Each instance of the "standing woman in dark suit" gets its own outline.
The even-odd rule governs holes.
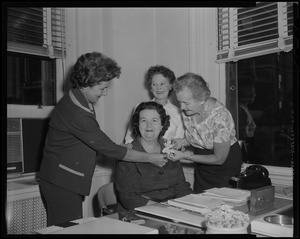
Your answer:
[[[90,191],[92,178],[95,170],[97,156],[102,155],[109,158],[119,160],[139,162],[149,162],[162,167],[167,161],[164,155],[159,153],[149,154],[128,149],[115,143],[101,130],[96,118],[94,110],[94,105],[101,96],[105,96],[111,80],[120,76],[121,69],[114,60],[98,52],[91,52],[83,55],[79,57],[71,73],[70,78],[73,87],[58,103],[52,113],[49,125],[49,129],[45,144],[43,158],[39,174],[41,190],[43,196],[45,200],[47,212],[47,225],[49,226],[82,218],[82,202],[85,196],[89,195]]]

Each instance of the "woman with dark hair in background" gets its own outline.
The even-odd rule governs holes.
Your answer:
[[[142,206],[156,202],[161,202],[173,198],[181,197],[193,192],[190,187],[190,183],[186,182],[182,167],[180,163],[169,160],[163,167],[159,167],[150,163],[130,162],[119,161],[117,166],[116,177],[116,185],[118,200],[117,210],[120,211],[133,209],[136,207]],[[159,153],[163,152],[164,144],[162,137],[167,130],[170,124],[169,119],[171,118],[166,113],[163,106],[153,101],[141,103],[136,109],[131,120],[132,131],[135,138],[132,143],[133,149],[143,152],[152,153]]]

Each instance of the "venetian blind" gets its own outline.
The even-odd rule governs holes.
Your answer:
[[[217,35],[217,62],[224,62],[233,61],[283,51],[287,52],[293,49],[293,2],[257,2],[255,7],[233,8],[218,8],[217,13],[218,30]]]
[[[64,56],[65,34],[65,13],[63,8],[33,8],[29,7],[23,8],[15,8],[9,7],[7,10],[7,50],[9,51],[30,54],[45,56],[52,58],[60,58]]]

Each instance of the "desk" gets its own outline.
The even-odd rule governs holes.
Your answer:
[[[251,221],[259,217],[266,215],[277,213],[277,212],[282,210],[287,209],[293,206],[293,201],[288,199],[280,198],[275,197],[274,205],[273,209],[258,215],[253,215],[249,213],[249,200],[248,203],[240,206],[234,208],[245,213],[248,213]]]
[[[36,231],[37,234],[77,234],[75,235],[82,234],[158,234],[158,230],[144,225],[140,225],[132,224],[128,222],[124,222],[115,218],[105,216],[107,217],[101,217],[97,218],[93,217],[84,218],[77,220],[71,222],[63,223],[64,225],[60,224],[59,226],[52,226]]]
[[[135,211],[136,215],[146,222],[140,225],[157,230],[159,234],[205,234],[205,228],[195,226],[180,222],[176,222],[170,219],[157,216]],[[259,215],[255,216],[253,215],[249,215],[251,220],[253,220],[258,217],[275,213],[286,208],[290,208],[293,204],[293,201],[286,199],[279,198],[275,198],[274,210],[272,210],[264,214]],[[42,234],[54,233],[59,233],[58,231],[62,229],[62,228],[52,226],[52,227],[42,229],[37,231],[37,233]],[[115,213],[104,217],[108,218],[113,219],[117,221],[121,220],[126,214],[130,215],[131,212],[127,212],[125,213]],[[249,205],[245,204],[234,208],[243,212],[248,213]],[[76,221],[79,223],[84,223],[90,220],[92,221],[98,218],[83,218]],[[251,234],[251,225],[248,229],[249,234]],[[133,223],[127,222],[123,222],[131,224]],[[101,234],[100,232],[96,234]],[[126,234],[126,232],[123,233]]]
[[[170,219],[144,213],[135,211],[134,213],[140,218],[144,220],[146,222],[140,225],[143,225],[152,228],[157,229],[159,234],[205,234],[205,229],[191,225],[184,223],[178,222],[174,222],[174,221]],[[105,216],[108,217],[120,220],[124,215],[124,213],[115,213],[113,214]],[[127,212],[128,215],[132,214],[132,212]]]
[[[145,225],[149,227],[156,228],[159,232],[159,234],[205,234],[205,228],[200,226],[199,227],[180,222],[175,222],[170,219],[149,214],[146,213],[136,212],[137,215],[145,220]],[[293,207],[293,201],[288,199],[282,198],[275,198],[274,207],[273,209],[268,211],[261,214],[255,215],[249,214],[249,202],[239,206],[236,206],[235,209],[243,212],[248,213],[251,221],[258,218],[266,216],[266,215],[275,214],[280,211]],[[120,214],[113,214],[108,216],[116,219],[120,219]],[[248,228],[248,234],[256,234],[251,231],[251,223]],[[199,221],[203,220],[199,215]]]
[[[140,225],[146,228],[137,228],[138,226],[133,223],[127,222],[122,222],[121,219],[126,215],[132,214],[132,212],[124,212],[127,214],[121,213],[116,213],[102,217],[102,219],[106,218],[110,220],[110,224],[107,224],[107,220],[104,220],[103,223],[99,221],[101,218],[89,217],[76,220],[70,223],[75,223],[78,225],[73,225],[65,228],[57,226],[52,226],[41,229],[34,232],[37,234],[65,234],[67,229],[67,234],[103,234],[101,233],[110,234],[139,234],[143,233],[152,234],[202,234],[206,233],[203,229],[182,223],[177,223],[170,220],[166,218],[161,218],[151,215],[144,215],[141,213],[136,213],[137,216],[146,222]],[[107,227],[112,224],[111,228]],[[114,226],[118,223],[118,227]],[[100,222],[97,223],[96,220]],[[79,225],[81,227],[78,229]]]

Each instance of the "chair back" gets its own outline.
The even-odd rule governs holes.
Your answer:
[[[97,195],[100,211],[102,217],[105,211],[105,214],[109,214],[110,213],[106,211],[109,211],[108,206],[112,206],[117,204],[117,200],[115,190],[115,184],[113,181],[102,186],[98,189]],[[113,213],[112,211],[111,213]]]

